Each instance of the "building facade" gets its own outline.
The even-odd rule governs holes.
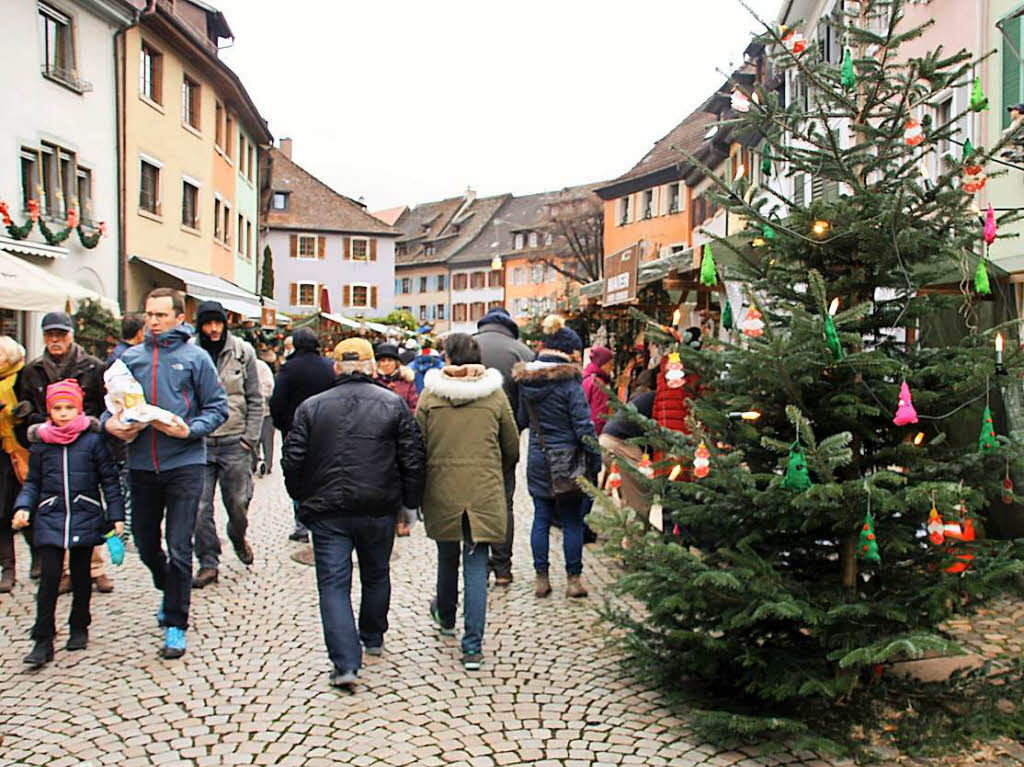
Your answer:
[[[275,299],[280,309],[291,316],[329,310],[349,317],[376,317],[388,314],[395,307],[395,241],[401,233],[368,213],[363,205],[333,190],[292,160],[292,139],[282,139],[281,146],[270,151],[270,185],[271,202],[260,250],[270,246],[274,268]]]
[[[50,245],[37,225],[22,239],[11,236],[6,227],[0,227],[0,249],[56,275],[116,301],[119,292],[118,251],[119,239],[115,51],[120,31],[132,23],[136,13],[131,3],[114,0],[12,0],[4,4],[1,37],[6,71],[0,86],[0,98],[4,105],[0,128],[0,196],[15,227],[30,220],[30,210],[37,204],[41,221],[52,234],[65,229],[69,211],[76,211],[87,234],[94,234],[103,221],[107,234],[89,248],[76,231],[59,244]],[[33,353],[42,347],[37,315],[0,308],[0,332],[22,339]]]
[[[125,35],[122,63],[124,256],[127,276],[126,307],[135,309],[154,281],[152,270],[139,264],[167,263],[219,277],[253,294],[257,316],[258,235],[261,218],[260,152],[272,139],[266,124],[237,76],[218,57],[218,41],[234,37],[222,13],[200,2],[157,0]]]

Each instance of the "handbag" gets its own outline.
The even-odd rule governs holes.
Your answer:
[[[524,400],[529,414],[532,428],[537,434],[541,449],[546,459],[548,469],[551,497],[556,500],[582,496],[583,492],[576,480],[586,475],[587,467],[585,451],[579,447],[547,449],[543,433],[536,412],[531,402]]]

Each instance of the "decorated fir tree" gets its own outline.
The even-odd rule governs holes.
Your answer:
[[[809,92],[808,100],[782,104],[777,93],[737,84],[751,104],[731,121],[763,139],[757,148],[766,178],[757,186],[706,170],[729,212],[748,221],[743,238],[716,238],[715,251],[732,252],[738,265],[716,263],[717,278],[742,287],[745,308],[736,307],[736,328],[694,352],[653,323],[650,329],[706,386],[694,404],[690,435],[667,431],[637,415],[652,453],[667,456],[648,485],[666,513],[665,535],[652,531],[637,539],[641,527],[598,495],[599,505],[622,525],[632,545],[620,551],[628,570],[620,586],[648,607],[642,618],[626,610],[611,613],[628,628],[631,657],[669,690],[685,691],[703,702],[697,721],[708,729],[749,735],[775,732],[818,746],[844,733],[823,726],[841,704],[888,695],[888,663],[957,650],[942,626],[1018,584],[1023,567],[1013,544],[982,535],[953,549],[927,537],[930,509],[983,530],[990,505],[1002,502],[1004,471],[1021,453],[986,407],[980,443],[952,419],[997,399],[1023,366],[1019,353],[1008,353],[1004,368],[996,366],[992,331],[979,330],[975,272],[987,276],[986,237],[966,184],[1002,147],[973,148],[962,157],[941,158],[947,169],[928,179],[920,169],[943,145],[964,143],[958,113],[942,124],[913,117],[942,90],[973,85],[975,109],[983,106],[982,84],[972,76],[977,61],[967,52],[901,59],[898,47],[922,33],[901,26],[900,3],[848,0],[840,32],[845,48],[840,67],[823,62],[816,46],[793,45],[793,32],[766,26],[765,41],[777,52],[776,71],[795,69]],[[841,192],[804,203],[777,181],[805,173]],[[967,318],[961,340],[941,345],[928,328],[942,314]],[[702,479],[670,467],[691,468],[698,444],[710,450],[710,465]],[[946,570],[966,550],[974,558],[956,575]],[[962,285],[953,296],[925,289],[937,283]],[[732,326],[732,306],[721,325]]]

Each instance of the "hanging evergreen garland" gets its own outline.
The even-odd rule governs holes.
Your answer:
[[[0,201],[0,217],[9,234],[13,239],[22,240],[26,239],[34,226],[38,226],[40,232],[47,243],[52,246],[57,246],[63,243],[73,231],[77,231],[79,239],[83,247],[87,249],[94,249],[107,233],[105,222],[100,222],[96,230],[91,234],[86,234],[75,209],[69,210],[65,228],[55,232],[48,227],[44,218],[40,215],[38,201],[30,200],[27,205],[29,213],[29,219],[20,225],[15,225],[10,215],[9,208],[5,202]]]

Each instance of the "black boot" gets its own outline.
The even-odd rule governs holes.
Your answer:
[[[88,643],[88,629],[78,629],[71,631],[69,638],[66,644],[65,649],[69,651],[85,650]]]
[[[48,662],[52,661],[54,654],[53,641],[52,640],[36,640],[34,647],[23,659],[25,663],[39,669]]]

